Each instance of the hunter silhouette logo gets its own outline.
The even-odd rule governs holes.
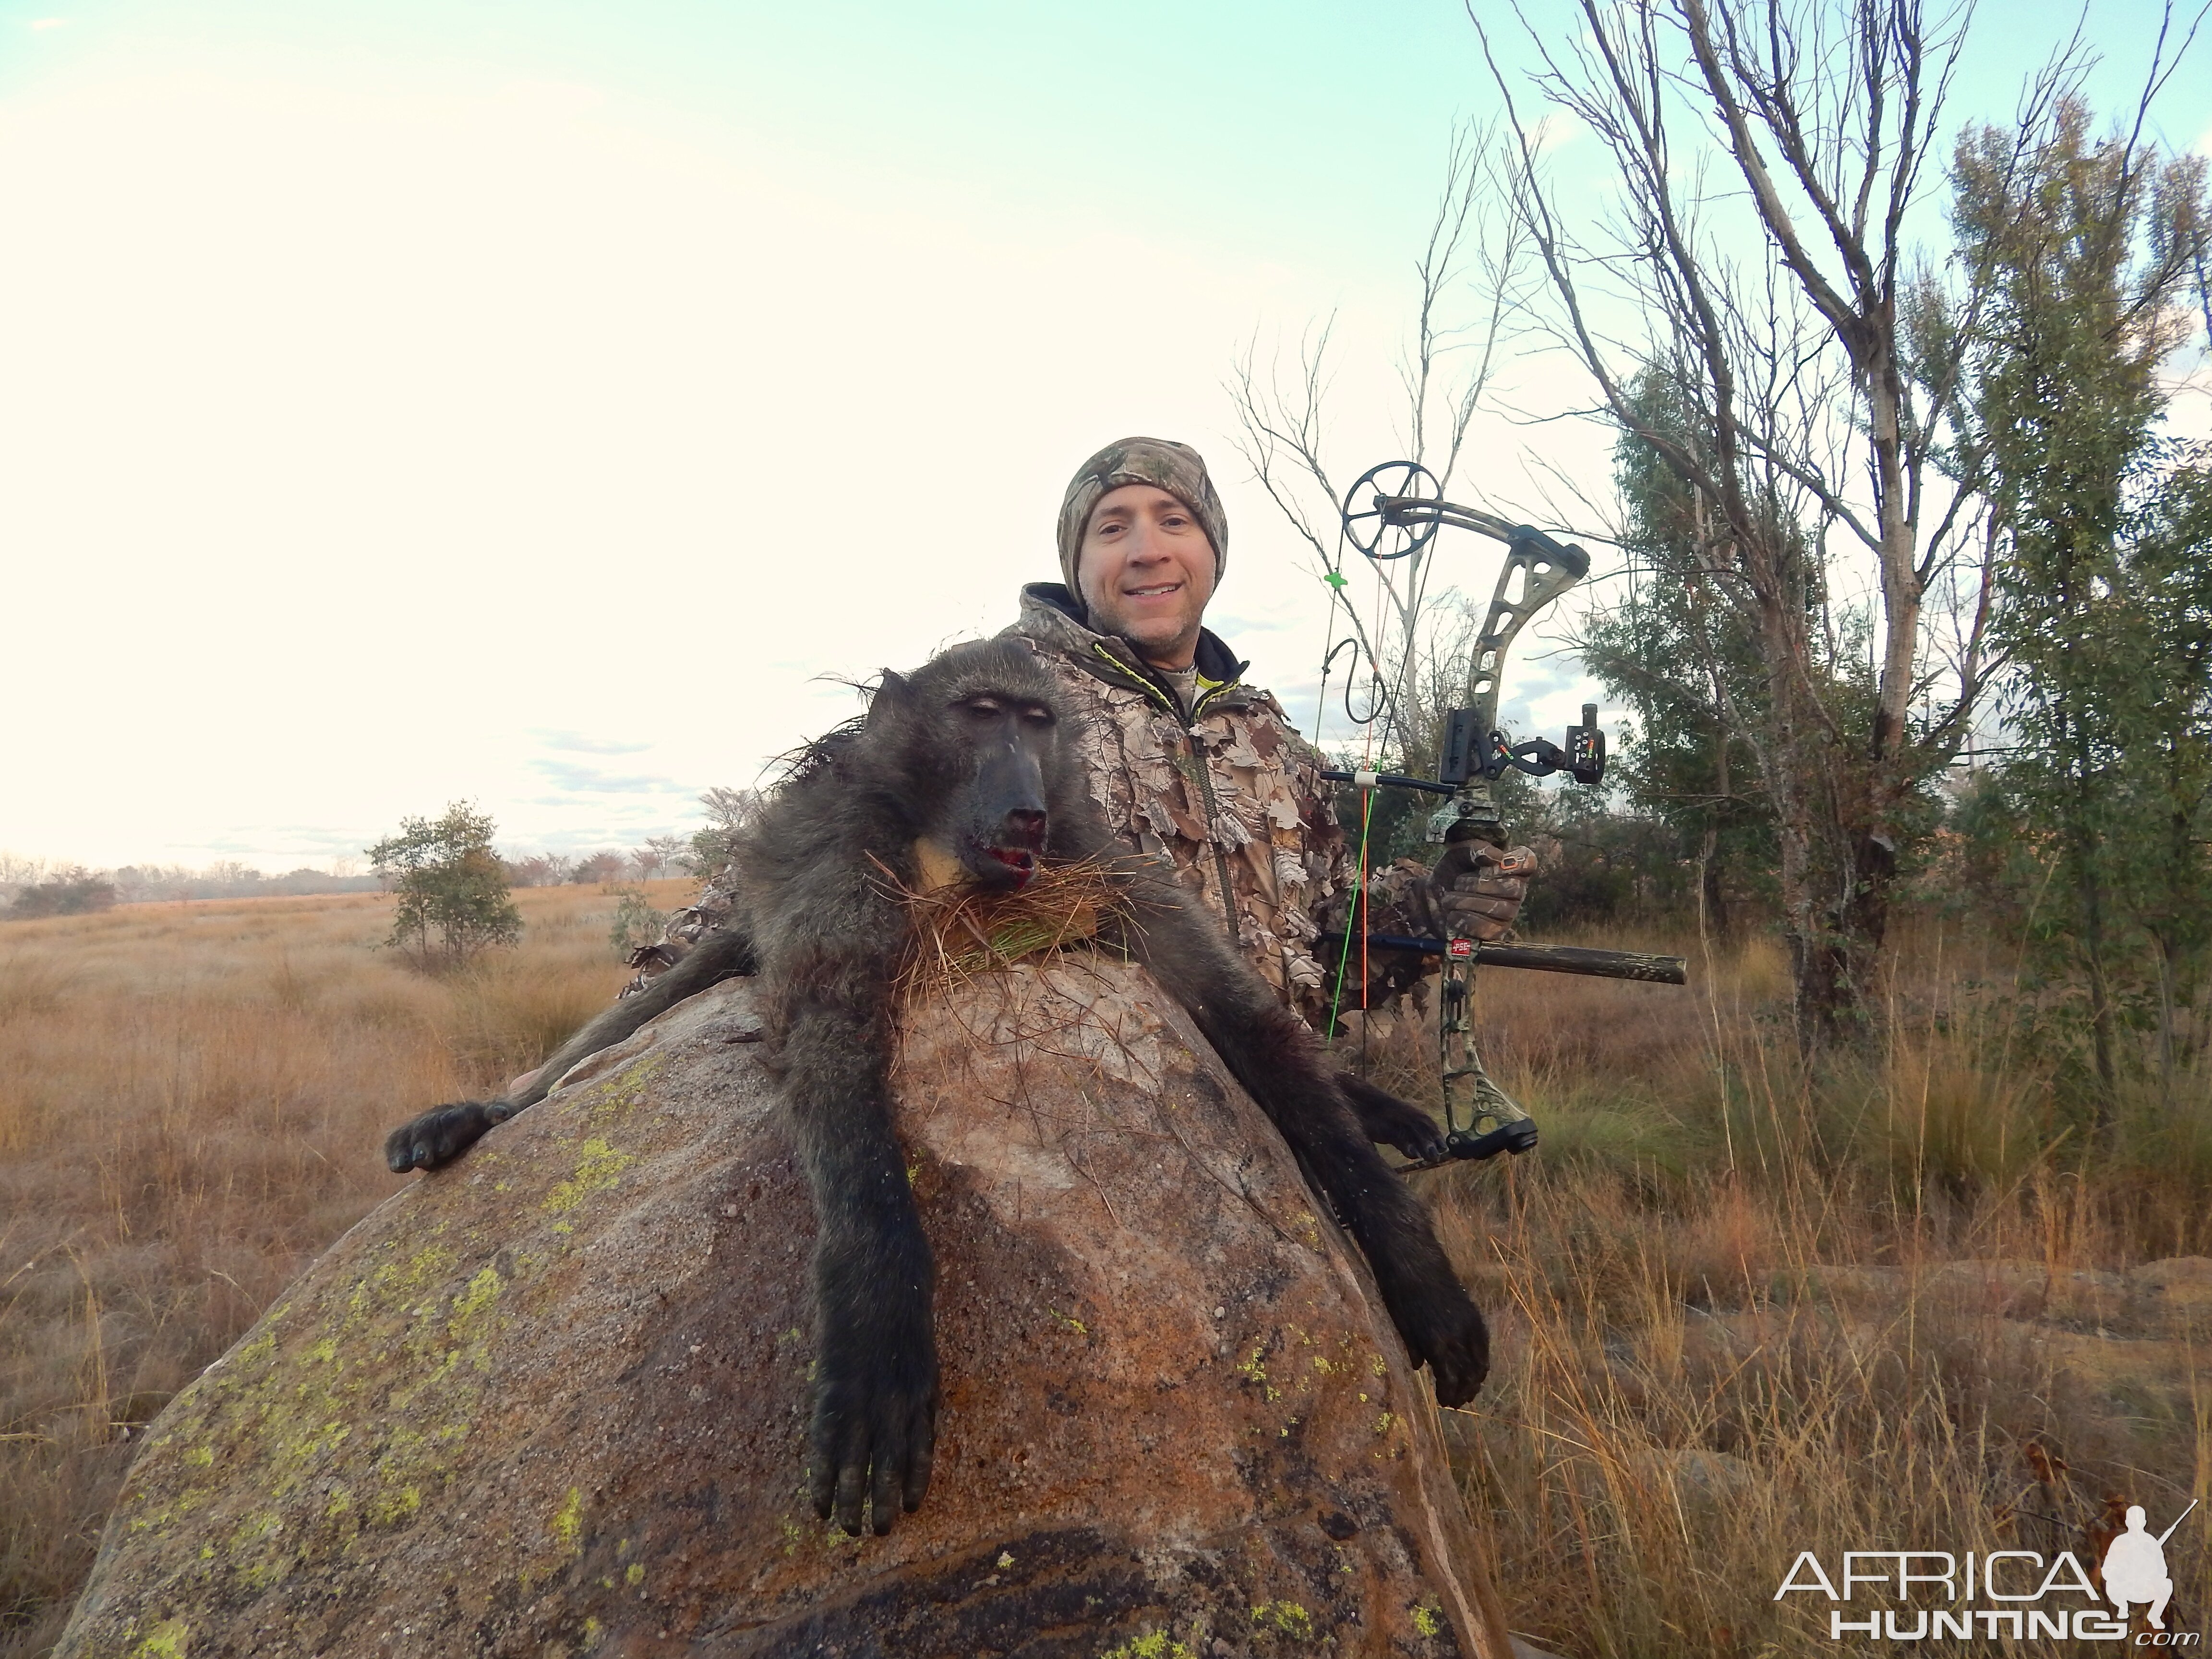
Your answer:
[[[2197,1505],[2194,1499],[2162,1533],[2152,1534],[2142,1505],[2126,1507],[2124,1531],[2095,1534],[2105,1540],[2101,1561],[2088,1551],[2087,1562],[2069,1549],[2050,1555],[2023,1548],[1960,1553],[1937,1550],[1856,1550],[1844,1553],[1833,1575],[1813,1551],[1802,1551],[1776,1591],[1774,1600],[1806,1593],[1828,1601],[1829,1639],[1839,1642],[1853,1636],[1902,1643],[1950,1638],[2112,1642],[2148,1648],[2196,1648],[2203,1641],[2199,1633],[2168,1632],[2165,1616],[2175,1588],[2163,1553],[2167,1541]],[[2134,1617],[2142,1609],[2148,1629],[2134,1631]],[[1865,1606],[1867,1593],[1886,1606]]]
[[[2131,1603],[2148,1605],[2148,1622],[2154,1631],[2165,1630],[2163,1615],[2173,1589],[2163,1553],[2164,1544],[2197,1503],[2195,1499],[2165,1532],[2154,1538],[2147,1533],[2147,1513],[2142,1505],[2129,1506],[2125,1513],[2126,1530],[2111,1541],[2102,1563],[2101,1576],[2107,1597],[2123,1620],[2129,1619]]]

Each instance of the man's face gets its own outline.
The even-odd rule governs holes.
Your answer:
[[[1213,591],[1216,566],[1214,550],[1194,514],[1179,498],[1156,486],[1132,483],[1105,494],[1091,512],[1078,562],[1079,583],[1094,629],[1126,638],[1155,667],[1182,669],[1192,665],[1203,611]]]

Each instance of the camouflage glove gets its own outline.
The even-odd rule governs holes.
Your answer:
[[[1445,935],[1495,942],[1509,933],[1538,864],[1534,852],[1525,845],[1504,850],[1486,842],[1470,840],[1448,847],[1430,876],[1428,896]]]

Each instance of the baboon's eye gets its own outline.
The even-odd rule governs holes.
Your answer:
[[[1020,717],[1024,723],[1042,727],[1048,727],[1054,724],[1054,716],[1050,709],[1042,705],[1024,705],[1019,712]]]
[[[979,718],[990,719],[997,718],[1004,713],[1003,705],[995,699],[988,697],[974,697],[967,700],[962,706],[964,711]]]

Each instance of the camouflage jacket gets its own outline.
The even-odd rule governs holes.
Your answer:
[[[1218,919],[1263,978],[1316,1030],[1327,1030],[1330,1009],[1328,975],[1316,956],[1316,934],[1341,929],[1356,884],[1355,854],[1337,822],[1320,754],[1299,736],[1270,693],[1242,684],[1243,663],[1210,631],[1202,632],[1197,654],[1198,692],[1190,714],[1125,641],[1089,629],[1062,584],[1040,582],[1023,589],[1018,621],[1005,633],[1029,641],[1065,684],[1085,716],[1086,761],[1093,793],[1126,845],[1170,866],[1178,882]],[[678,960],[702,933],[726,920],[734,899],[727,871],[714,872],[694,905],[672,916],[663,941],[632,955],[639,973],[626,995]],[[1417,978],[1422,964],[1413,957],[1387,975],[1376,962],[1369,999],[1380,1002]],[[1398,917],[1399,903],[1370,918],[1375,931],[1428,931],[1428,917]],[[1420,868],[1411,865],[1379,884],[1376,902]],[[1360,1005],[1357,973],[1345,992],[1346,1006]]]
[[[1023,589],[1018,621],[1006,633],[1029,641],[1056,672],[1085,714],[1091,790],[1125,844],[1171,866],[1177,881],[1217,917],[1264,979],[1312,1024],[1327,1019],[1326,975],[1314,952],[1318,915],[1354,884],[1353,858],[1332,809],[1320,754],[1300,738],[1272,695],[1242,683],[1243,664],[1209,631],[1202,631],[1196,656],[1197,692],[1190,714],[1125,641],[1091,631],[1063,585],[1041,582]]]

